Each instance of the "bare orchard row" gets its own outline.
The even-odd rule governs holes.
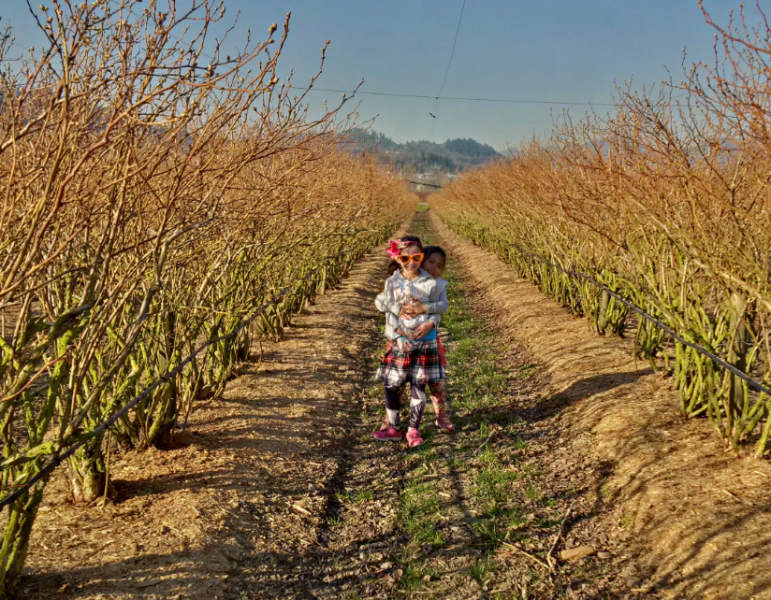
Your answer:
[[[546,292],[577,313],[586,315],[597,332],[622,333],[627,325],[628,308],[587,281],[545,264],[533,254],[566,270],[584,272],[666,325],[689,343],[699,345],[768,387],[771,370],[771,197],[768,193],[771,152],[767,124],[771,119],[768,40],[771,32],[763,20],[759,29],[725,29],[713,24],[720,39],[714,68],[698,63],[684,69],[682,84],[671,84],[644,95],[619,89],[617,114],[605,117],[591,116],[574,122],[565,114],[546,141],[524,144],[515,157],[463,176],[432,203],[453,229],[496,251]],[[757,457],[766,453],[771,428],[771,397],[752,393],[745,382],[689,346],[678,342],[670,345],[664,332],[649,321],[638,319],[635,347],[647,357],[663,356],[679,387],[682,412],[689,417],[706,416],[729,447],[754,444]]]
[[[289,27],[270,26],[268,37],[225,58],[207,32],[224,14],[209,0],[197,0],[190,12],[178,13],[134,0],[78,4],[55,2],[37,14],[50,43],[0,75],[0,414],[3,448],[1,497],[22,488],[24,493],[6,509],[0,556],[0,597],[5,597],[21,575],[32,525],[46,485],[22,486],[45,465],[75,443],[85,442],[67,464],[74,500],[88,502],[110,492],[100,425],[203,344],[236,331],[261,307],[282,293],[281,300],[238,334],[212,344],[116,422],[109,435],[124,447],[141,448],[164,441],[190,414],[199,399],[220,393],[238,361],[247,358],[253,336],[279,336],[292,314],[339,277],[371,246],[387,237],[411,203],[401,183],[365,158],[353,158],[340,150],[339,107],[315,119],[278,79],[277,68]],[[10,36],[0,41],[0,62],[9,57]]]

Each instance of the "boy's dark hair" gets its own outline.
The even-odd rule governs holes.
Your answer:
[[[398,239],[399,241],[407,243],[407,246],[416,245],[425,252],[421,241],[419,237],[415,236],[408,235]],[[402,267],[396,260],[392,260],[388,268],[388,277],[389,277]]]
[[[447,255],[443,248],[439,246],[427,246],[423,249],[424,255],[423,263],[421,263],[421,269],[423,264],[427,260],[434,254],[440,254],[446,261]]]

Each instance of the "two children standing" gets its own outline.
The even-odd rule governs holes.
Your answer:
[[[413,447],[424,443],[419,428],[427,402],[426,389],[428,385],[437,416],[436,425],[446,431],[453,431],[454,427],[448,418],[446,410],[445,352],[437,333],[441,316],[448,308],[446,281],[440,277],[446,263],[446,253],[438,246],[423,247],[420,239],[414,236],[407,236],[390,242],[387,252],[393,260],[389,268],[390,276],[386,281],[384,291],[376,297],[376,307],[386,315],[386,336],[389,340],[387,351],[378,370],[377,377],[384,382],[386,408],[386,419],[380,430],[372,434],[379,441],[401,440],[400,415],[402,388],[409,381],[411,389],[410,416],[406,438],[409,446]]]

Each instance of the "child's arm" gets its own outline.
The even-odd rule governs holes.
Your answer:
[[[421,314],[443,314],[448,310],[449,306],[445,287],[440,288],[436,287],[431,293],[427,302],[412,301],[412,303],[403,305],[403,310],[408,312],[405,316],[412,317]],[[435,324],[438,326],[438,322]]]
[[[431,314],[443,314],[448,310],[449,304],[446,291],[446,287],[442,286],[436,298],[433,298],[434,294],[429,298],[429,302],[425,303],[426,309],[426,313]],[[438,321],[436,324],[438,328]]]
[[[430,333],[431,330],[438,326],[433,320],[429,318],[430,319],[421,324],[416,327],[413,331],[414,339],[421,339]]]
[[[397,345],[400,352],[408,352],[412,349],[412,345],[409,340],[405,332],[401,327],[397,327],[395,331],[396,335],[397,335],[396,340]]]
[[[438,332],[441,319],[441,314],[445,313],[448,309],[449,305],[446,292],[446,286],[442,286],[438,293],[429,298],[429,302],[424,304],[428,318],[434,325],[434,329]],[[432,297],[436,295],[436,299]]]
[[[390,279],[387,279],[385,283],[384,290],[376,297],[375,302],[376,307],[380,312],[393,314],[393,315],[398,316],[401,310],[402,305],[394,300],[393,290]]]
[[[385,313],[386,323],[386,337],[392,341],[397,339],[399,335],[398,331],[399,325],[399,320],[396,316],[391,313]]]

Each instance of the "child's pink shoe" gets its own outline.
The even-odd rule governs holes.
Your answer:
[[[401,431],[400,431],[393,427],[389,424],[378,431],[373,432],[373,436],[376,440],[381,441],[400,441],[402,437]]]
[[[418,429],[414,428],[409,428],[407,432],[406,437],[407,442],[410,447],[415,447],[421,445],[424,441]]]
[[[436,425],[442,430],[446,432],[450,433],[454,432],[455,428],[454,424],[451,422],[446,414],[440,414],[437,414],[436,421]]]

